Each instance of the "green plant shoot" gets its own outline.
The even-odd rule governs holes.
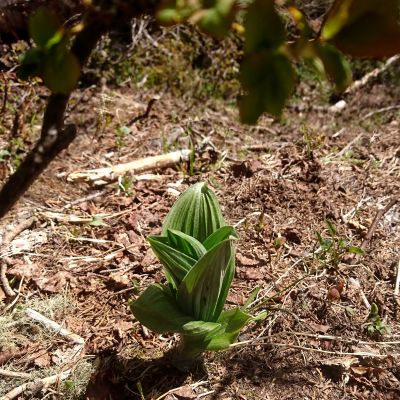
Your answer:
[[[241,329],[254,318],[242,308],[223,310],[235,270],[234,242],[238,239],[234,228],[225,224],[217,198],[205,183],[196,183],[180,196],[169,212],[163,224],[162,234],[158,236],[149,236],[148,240],[154,252],[164,267],[167,284],[152,284],[134,301],[129,304],[137,320],[150,329],[158,333],[174,332],[179,334],[181,341],[175,363],[179,369],[186,369],[205,351],[226,349],[235,341]]]

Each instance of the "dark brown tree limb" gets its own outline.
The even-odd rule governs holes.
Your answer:
[[[18,169],[9,179],[0,191],[0,218],[4,216],[38,177],[56,156],[72,142],[76,135],[76,128],[72,125],[64,126],[64,118],[70,94],[51,94],[48,100],[46,109],[44,114],[41,132],[41,136],[37,144],[26,157]],[[81,66],[84,66],[88,59],[97,42],[103,34],[108,28],[107,23],[98,18],[89,15],[85,23],[83,30],[77,34],[71,50],[77,58]]]

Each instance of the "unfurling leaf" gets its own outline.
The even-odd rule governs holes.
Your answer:
[[[166,237],[168,229],[182,232],[202,242],[209,236],[225,224],[217,199],[214,194],[205,183],[201,182],[192,186],[180,196],[169,212],[164,222],[162,233]]]
[[[225,275],[229,274],[232,267],[231,260],[233,256],[233,250],[231,240],[229,239],[219,243],[206,253],[192,268],[184,278],[178,289],[177,296],[177,302],[188,315],[192,315],[195,320],[200,320],[208,322],[216,322],[221,311],[218,307],[220,300],[221,293],[225,293],[224,282]]]

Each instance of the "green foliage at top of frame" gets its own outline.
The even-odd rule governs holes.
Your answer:
[[[21,79],[27,79],[30,77],[37,76],[41,77],[48,88],[54,93],[70,93],[76,85],[78,81],[80,73],[80,66],[75,56],[68,48],[68,34],[63,28],[59,20],[52,12],[42,6],[29,20],[29,33],[36,46],[27,51],[23,59],[18,72]]]
[[[216,37],[222,37],[234,29],[244,37],[244,52],[240,68],[239,79],[243,89],[243,94],[239,100],[240,115],[243,122],[253,124],[265,112],[279,118],[294,88],[296,77],[294,64],[301,60],[306,60],[331,81],[337,92],[345,90],[352,81],[351,67],[343,54],[359,57],[385,57],[400,53],[400,0],[386,0],[382,2],[375,0],[335,0],[327,14],[319,32],[315,32],[300,9],[295,7],[291,1],[260,0],[164,0],[154,13],[160,23],[166,25],[188,23],[196,25],[204,32]],[[20,77],[40,76],[53,93],[69,93],[75,86],[79,78],[80,67],[75,56],[68,48],[68,39],[70,33],[48,10],[41,8],[30,20],[30,34],[36,46],[27,52],[21,66]],[[293,21],[295,32],[290,29],[290,38],[287,21]]]

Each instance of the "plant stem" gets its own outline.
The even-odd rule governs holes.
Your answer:
[[[201,356],[205,350],[204,341],[204,337],[194,337],[189,335],[185,335],[181,334],[180,337],[180,341],[172,360],[172,364],[179,370],[185,372],[190,370],[196,364],[201,361]]]

